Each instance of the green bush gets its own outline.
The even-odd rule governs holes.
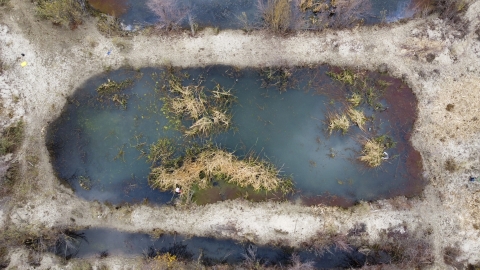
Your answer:
[[[75,28],[75,27],[83,22],[83,10],[81,5],[75,0],[41,0],[38,5],[37,9],[37,13],[41,18],[47,19],[51,21],[55,24],[66,26],[71,28]]]

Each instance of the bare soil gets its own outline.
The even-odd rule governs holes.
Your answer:
[[[95,18],[89,18],[74,31],[53,25],[34,16],[34,5],[29,1],[11,0],[10,7],[0,7],[0,59],[3,63],[3,72],[0,77],[1,118],[0,126],[5,127],[23,118],[26,128],[25,142],[17,155],[2,158],[0,169],[16,160],[20,163],[22,176],[11,196],[0,199],[0,228],[39,233],[53,227],[75,227],[98,226],[133,232],[151,232],[155,229],[190,235],[224,237],[252,241],[259,244],[282,242],[296,247],[315,238],[318,232],[334,232],[345,234],[357,223],[366,223],[369,242],[374,243],[383,229],[407,230],[424,238],[433,245],[434,263],[428,267],[434,269],[446,269],[443,256],[445,247],[458,247],[460,254],[455,260],[462,265],[480,263],[480,243],[478,239],[480,224],[480,182],[469,182],[469,175],[480,176],[480,105],[480,39],[477,33],[480,28],[480,1],[473,1],[464,17],[468,24],[463,35],[451,25],[435,16],[382,26],[361,27],[340,31],[309,32],[283,37],[259,31],[248,34],[231,30],[216,32],[209,28],[192,37],[187,33],[160,35],[147,31],[131,37],[105,37],[96,29]],[[89,78],[106,70],[129,66],[136,68],[168,65],[184,67],[195,67],[218,64],[246,67],[281,65],[309,65],[326,64],[366,70],[388,69],[389,74],[407,81],[419,100],[418,115],[412,140],[414,146],[422,155],[425,177],[429,183],[420,197],[408,199],[402,197],[374,202],[365,202],[347,210],[325,206],[307,207],[290,203],[251,203],[243,200],[221,202],[204,206],[179,207],[142,205],[125,206],[118,209],[101,203],[81,200],[69,189],[60,184],[53,171],[45,144],[45,130],[50,121],[59,115],[69,95]],[[11,249],[10,266],[29,268],[24,249]],[[39,268],[63,268],[55,258],[45,255]],[[127,265],[135,267],[136,261],[110,258],[112,268],[119,269]],[[446,161],[455,163],[453,169],[447,170]]]

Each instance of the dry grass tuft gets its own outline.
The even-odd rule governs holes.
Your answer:
[[[163,113],[167,115],[171,122],[175,123],[177,128],[182,125],[182,120],[189,120],[193,122],[184,131],[185,135],[190,136],[194,136],[198,135],[207,136],[213,133],[226,130],[230,127],[232,117],[230,112],[231,106],[236,98],[229,91],[217,84],[213,90],[205,90],[203,86],[199,85],[193,85],[183,86],[181,78],[170,74],[167,79],[167,87],[164,87],[163,95],[161,99],[164,103],[162,109]]]
[[[367,139],[363,146],[362,153],[362,154],[359,158],[359,160],[365,163],[370,167],[374,168],[380,166],[383,160],[384,156],[385,147],[382,143],[376,140]]]
[[[347,133],[350,126],[350,122],[346,114],[330,113],[327,116],[328,126],[327,130],[328,129],[330,136],[334,131],[338,130],[342,131],[342,135],[343,134]]]
[[[207,188],[212,178],[216,176],[223,176],[229,182],[242,187],[252,186],[255,190],[264,190],[271,191],[276,190],[281,187],[282,180],[279,176],[279,171],[272,165],[252,156],[248,157],[244,160],[240,160],[232,154],[220,149],[208,148],[193,156],[189,156],[185,157],[181,166],[176,168],[170,168],[162,166],[152,169],[149,180],[151,186],[163,190],[171,190],[180,185],[183,189],[183,194],[188,194],[193,186],[197,186],[201,189]]]
[[[364,126],[366,122],[367,119],[363,112],[352,108],[349,108],[347,112],[349,117],[350,117],[350,120],[355,124],[363,131],[364,131]]]

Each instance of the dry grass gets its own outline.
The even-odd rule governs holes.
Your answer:
[[[163,92],[162,100],[164,103],[162,110],[172,122],[181,126],[181,120],[191,120],[192,124],[183,130],[185,135],[190,136],[201,135],[206,136],[219,131],[227,130],[230,126],[232,117],[230,112],[231,106],[235,98],[229,91],[217,84],[213,90],[205,90],[203,86],[199,85],[193,85],[183,86],[181,78],[170,74],[167,79],[168,84],[167,91]]]
[[[292,22],[292,7],[289,0],[267,0],[266,4],[263,0],[262,0],[258,0],[258,7],[261,11],[263,20],[267,28],[276,32],[286,32],[289,28]]]
[[[367,119],[364,113],[361,111],[351,108],[349,108],[347,112],[349,117],[350,117],[350,120],[356,125],[363,131],[364,131],[364,126],[367,120]]]
[[[189,12],[186,8],[178,6],[175,0],[148,0],[147,5],[153,13],[157,14],[158,20],[156,24],[156,28],[160,30],[169,31],[175,30],[180,28],[182,22],[187,16]]]
[[[55,0],[51,1],[43,0],[39,2],[37,9],[37,14],[41,17],[47,19],[51,21],[55,24],[66,26],[72,28],[72,29],[83,22],[83,10],[81,5],[77,1],[73,0]]]
[[[385,147],[384,146],[381,142],[375,141],[377,140],[367,139],[363,145],[362,154],[359,158],[359,160],[365,163],[370,167],[374,168],[380,166],[383,160],[384,156]]]
[[[327,115],[328,127],[328,131],[330,135],[335,131],[337,130],[342,131],[342,135],[343,134],[347,133],[350,126],[350,122],[346,114],[330,113]]]
[[[167,168],[162,166],[152,169],[149,180],[151,186],[163,190],[171,190],[180,185],[183,189],[183,194],[188,194],[193,186],[197,186],[201,189],[208,188],[212,177],[217,176],[226,176],[227,181],[243,187],[251,186],[256,190],[265,190],[270,191],[278,189],[282,181],[279,177],[279,171],[271,164],[258,160],[258,158],[251,156],[241,161],[231,153],[218,149],[210,148],[200,152],[198,155],[187,157],[183,160],[183,164],[177,168]]]

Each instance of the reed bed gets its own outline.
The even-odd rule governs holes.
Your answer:
[[[260,190],[273,191],[281,188],[283,180],[279,176],[279,170],[269,163],[262,161],[255,157],[251,156],[245,159],[240,160],[233,154],[220,149],[207,149],[194,156],[186,157],[183,161],[182,165],[177,168],[169,168],[161,166],[152,169],[149,179],[150,185],[154,188],[158,188],[162,190],[172,190],[179,186],[183,189],[183,194],[189,194],[192,187],[197,186],[201,189],[207,188],[210,184],[212,177],[223,177],[228,183],[233,183],[241,187],[252,186],[256,191]]]

